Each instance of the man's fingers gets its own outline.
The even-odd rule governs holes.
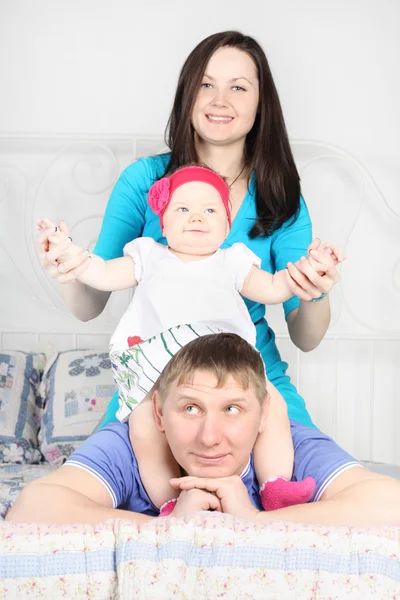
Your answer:
[[[170,481],[171,486],[183,490],[197,489],[206,490],[209,492],[217,492],[217,491],[221,485],[220,479],[216,478],[208,479],[210,478],[187,477],[182,478],[172,479]]]
[[[222,512],[222,507],[220,501],[217,496],[213,495],[214,494],[207,493],[207,500],[209,505],[208,509],[210,510],[214,510],[220,512]]]

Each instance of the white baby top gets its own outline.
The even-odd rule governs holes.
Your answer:
[[[176,325],[202,323],[218,327],[222,330],[238,334],[254,346],[256,339],[255,329],[240,293],[245,279],[253,265],[260,266],[261,260],[242,243],[236,243],[225,249],[219,249],[211,256],[198,261],[184,262],[171,252],[167,247],[156,242],[151,238],[139,238],[125,245],[124,254],[132,257],[135,264],[135,276],[139,284],[131,302],[121,319],[111,339],[110,345],[116,350],[123,350],[132,344],[128,343],[128,339],[136,336],[144,340],[161,333]]]

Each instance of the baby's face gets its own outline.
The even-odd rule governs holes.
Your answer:
[[[229,233],[229,224],[227,214],[221,198],[217,190],[212,186],[203,182],[189,182],[182,185],[175,191],[163,216],[164,229],[163,234],[167,239],[170,249],[178,254],[190,257],[211,255],[219,248]]]

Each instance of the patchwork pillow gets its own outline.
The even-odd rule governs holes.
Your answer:
[[[115,390],[114,382],[108,352],[100,352],[88,350],[72,350],[59,353],[53,362],[46,370],[40,388],[41,395],[45,400],[45,408],[39,435],[40,449],[46,460],[53,465],[61,465],[72,453],[93,431],[98,425]]]
[[[38,389],[45,367],[47,356],[43,353],[27,353],[19,351],[0,351],[0,463],[34,464],[40,462],[42,457],[39,448],[38,433],[40,422],[43,412],[43,405]]]

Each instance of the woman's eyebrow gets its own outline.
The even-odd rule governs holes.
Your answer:
[[[253,86],[254,84],[248,78],[243,76],[241,76],[233,78],[229,81],[234,82],[235,82],[242,79],[246,81],[251,85]],[[216,80],[211,76],[206,73],[204,73],[204,77],[206,77],[212,81]]]
[[[253,85],[253,83],[247,78],[243,76],[239,76],[241,77],[234,78],[231,80],[232,82],[237,81],[241,79],[245,80],[246,81],[251,85]]]

